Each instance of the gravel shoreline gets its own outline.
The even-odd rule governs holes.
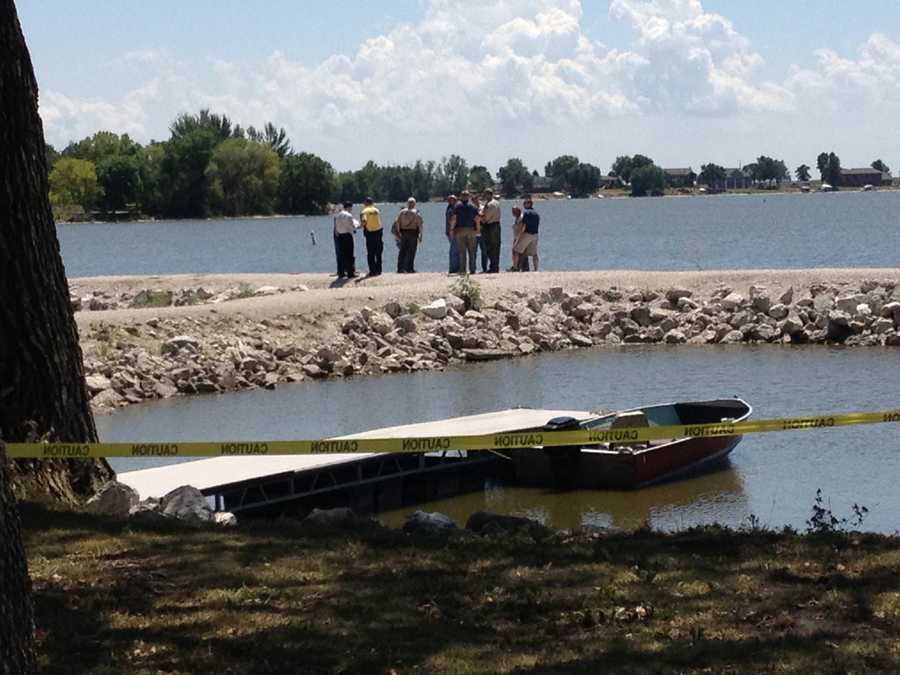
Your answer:
[[[680,272],[614,271],[476,275],[482,296],[479,309],[449,291],[457,278],[441,274],[392,275],[341,283],[323,274],[199,275],[77,278],[70,281],[93,406],[96,412],[175,395],[232,391],[311,379],[442,369],[452,363],[508,358],[540,352],[634,343],[705,344],[766,343],[790,344],[803,343],[890,347],[900,345],[900,269],[823,269]]]

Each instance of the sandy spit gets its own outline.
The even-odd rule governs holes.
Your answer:
[[[237,314],[258,319],[284,314],[323,312],[333,315],[353,311],[367,305],[378,306],[392,299],[403,303],[427,301],[446,295],[456,276],[437,273],[418,273],[410,276],[390,273],[374,278],[362,276],[355,280],[338,282],[332,274],[197,274],[91,277],[73,278],[68,281],[74,295],[98,291],[116,294],[151,289],[174,290],[200,287],[215,292],[244,283],[257,287],[269,285],[285,288],[304,286],[307,291],[291,291],[270,296],[231,301],[218,304],[146,309],[122,309],[103,311],[83,311],[75,314],[79,326],[101,321],[111,324],[126,324],[143,320],[150,315],[168,318],[214,314],[224,316]],[[821,269],[693,271],[683,272],[627,270],[600,271],[479,274],[474,277],[481,286],[484,299],[495,299],[517,290],[528,291],[560,286],[570,291],[610,287],[663,289],[677,286],[691,290],[696,294],[707,294],[721,283],[745,294],[750,285],[765,285],[772,294],[790,287],[799,288],[818,283],[833,285],[858,285],[864,280],[900,279],[900,268],[819,268]]]

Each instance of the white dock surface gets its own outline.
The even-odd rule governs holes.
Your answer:
[[[188,485],[204,490],[272,475],[309,470],[375,456],[382,453],[342,453],[337,454],[239,457],[218,457],[117,474],[117,480],[137,490],[141,499],[161,497],[177,487]],[[377,429],[335,438],[346,439],[377,438],[400,438],[413,436],[466,435],[482,435],[512,431],[543,426],[550,419],[560,416],[570,416],[580,420],[591,418],[591,413],[582,411],[517,408],[501,411]]]

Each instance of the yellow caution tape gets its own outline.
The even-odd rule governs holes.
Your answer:
[[[12,458],[173,457],[293,455],[354,453],[416,453],[449,450],[506,450],[520,448],[599,445],[610,443],[624,444],[665,439],[724,437],[760,433],[812,430],[846,426],[900,422],[900,410],[733,422],[611,429],[607,427],[585,430],[551,432],[538,430],[482,435],[391,438],[296,440],[276,441],[93,443],[9,443],[5,445],[7,455]]]

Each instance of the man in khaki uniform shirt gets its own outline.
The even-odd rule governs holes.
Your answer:
[[[415,273],[414,263],[418,244],[422,241],[423,231],[423,219],[416,207],[416,200],[410,196],[407,202],[407,207],[401,210],[394,224],[396,230],[395,235],[398,239],[400,244],[397,267],[397,273]]]
[[[481,239],[483,247],[482,258],[482,266],[483,270],[493,274],[499,272],[501,239],[501,211],[499,203],[494,196],[492,190],[485,190],[484,195],[485,202],[480,211],[481,221]],[[486,256],[487,261],[483,260]]]

